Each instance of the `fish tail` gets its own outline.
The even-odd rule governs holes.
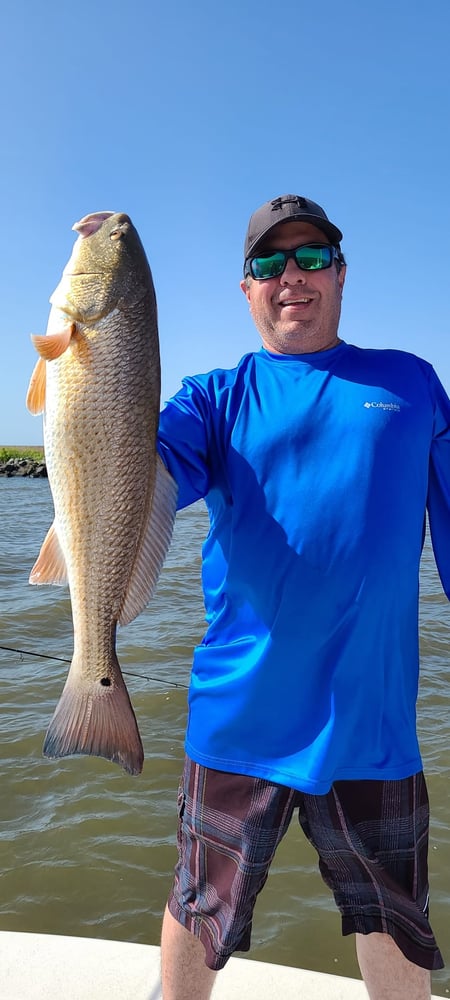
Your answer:
[[[130,774],[139,774],[142,770],[144,756],[142,744],[135,716],[118,663],[112,677],[90,682],[78,679],[72,664],[60,699],[46,734],[43,750],[44,755],[50,758],[58,758],[74,754],[83,754],[103,757],[122,766]]]

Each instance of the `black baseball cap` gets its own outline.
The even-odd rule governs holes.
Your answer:
[[[266,203],[254,212],[250,220],[244,246],[244,254],[245,260],[253,254],[257,246],[273,227],[282,222],[295,221],[309,222],[322,230],[333,245],[338,245],[343,238],[340,230],[330,222],[324,210],[316,203],[302,196],[286,194]]]

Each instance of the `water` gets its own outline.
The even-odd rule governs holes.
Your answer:
[[[148,609],[118,636],[119,655],[139,723],[146,757],[142,776],[133,779],[105,760],[81,757],[49,762],[41,756],[43,737],[63,685],[68,664],[0,650],[1,711],[0,716],[0,763],[2,779],[2,820],[0,824],[0,929],[79,935],[157,944],[175,857],[175,799],[182,758],[187,690],[169,686],[169,681],[187,685],[192,648],[203,632],[203,608],[200,585],[200,548],[207,529],[207,516],[202,504],[178,514],[174,540],[154,598]],[[352,938],[341,938],[339,915],[317,872],[315,854],[294,821],[278,852],[267,884],[256,905],[251,958],[359,977]],[[3,539],[0,547],[1,645],[70,658],[72,643],[71,605],[65,588],[28,586],[28,575],[53,515],[48,482],[0,478],[0,521]],[[421,627],[422,679],[419,709],[419,729],[432,809],[430,868],[432,923],[444,957],[450,966],[450,802],[448,788],[450,765],[450,701],[448,682],[449,605],[441,590],[427,541],[421,572]],[[434,974],[433,991],[440,996],[450,995],[450,970]]]

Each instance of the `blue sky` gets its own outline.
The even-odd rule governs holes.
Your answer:
[[[45,332],[51,295],[72,249],[72,224],[85,214],[104,209],[129,213],[141,236],[153,271],[159,306],[163,400],[176,391],[184,375],[235,364],[244,352],[260,347],[240,286],[243,240],[250,213],[264,201],[290,191],[319,201],[344,234],[343,247],[349,264],[340,335],[353,344],[408,349],[431,360],[450,393],[449,249],[450,209],[449,157],[450,81],[448,54],[450,7],[447,0],[394,0],[332,2],[248,0],[179,2],[79,0],[75,3],[4,0],[2,18],[0,186],[3,195],[1,252],[3,372],[0,411],[0,444],[29,444],[42,442],[42,422],[25,411],[26,389],[36,358],[29,334]]]

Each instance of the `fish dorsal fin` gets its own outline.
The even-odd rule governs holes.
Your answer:
[[[62,355],[67,349],[72,338],[76,331],[76,327],[75,323],[70,323],[61,330],[55,333],[42,335],[32,335],[31,338],[34,346],[42,358],[47,361],[54,360]]]
[[[155,486],[149,519],[131,575],[118,620],[120,625],[126,625],[137,617],[147,604],[155,588],[158,577],[170,544],[176,511],[177,493],[177,485],[159,457],[157,455]]]
[[[45,407],[46,391],[46,361],[40,356],[36,364],[31,377],[26,398],[26,405],[29,411],[34,415],[42,413]]]
[[[62,552],[54,523],[53,523],[46,536],[43,543],[38,557],[31,571],[29,579],[30,584],[50,584],[63,585],[68,582],[67,570],[65,558]]]

